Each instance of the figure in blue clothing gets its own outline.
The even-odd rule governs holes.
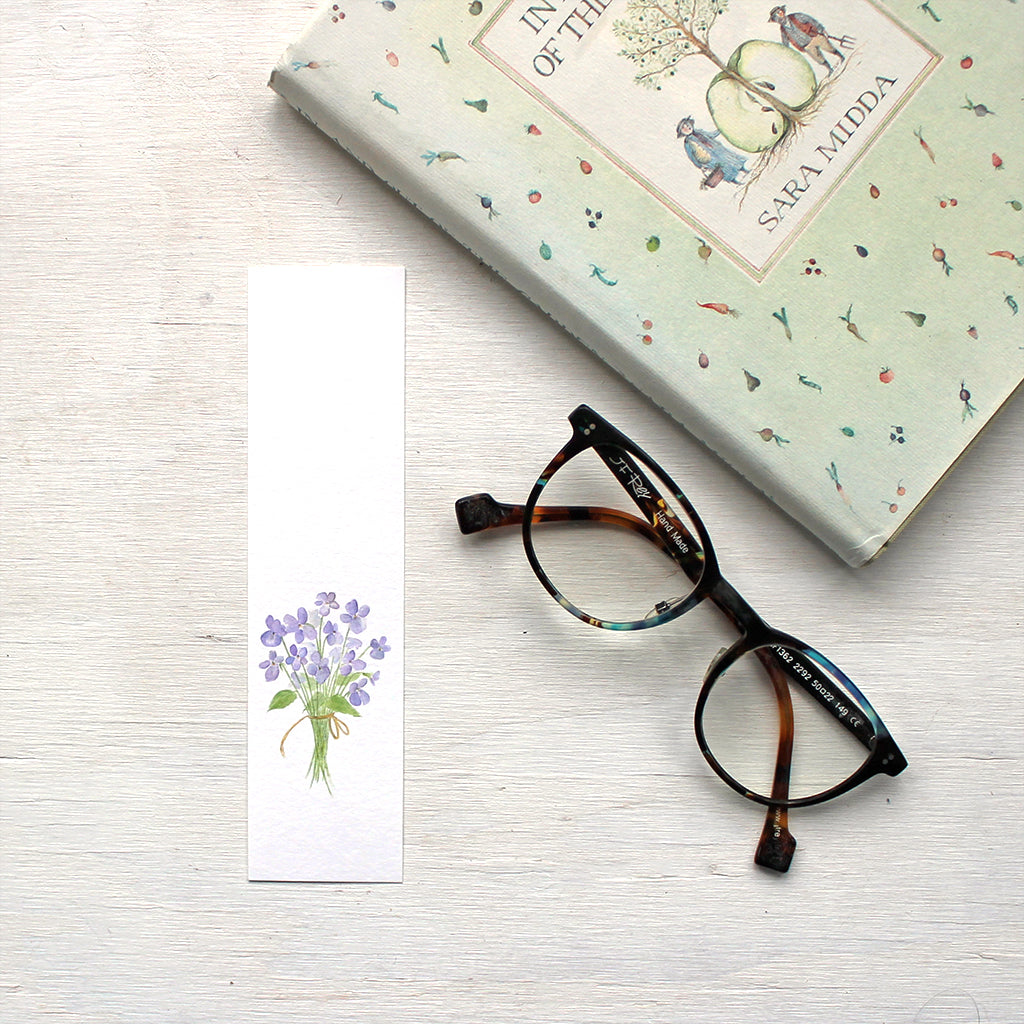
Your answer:
[[[826,68],[829,74],[834,70],[825,54],[830,54],[839,59],[837,65],[843,62],[845,58],[833,43],[833,39],[841,45],[854,42],[847,37],[840,39],[829,35],[822,23],[808,14],[800,13],[787,14],[785,5],[777,5],[770,11],[769,21],[779,25],[782,43],[786,46],[791,46]]]
[[[718,140],[719,130],[703,131],[695,128],[695,123],[692,117],[686,116],[677,124],[677,138],[684,139],[684,148],[689,159],[703,174],[700,189],[715,188],[723,181],[735,184],[742,184],[740,177],[747,173],[746,158],[729,149]]]

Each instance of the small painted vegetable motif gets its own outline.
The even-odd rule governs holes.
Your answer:
[[[937,263],[941,264],[943,271],[946,276],[950,276],[953,268],[947,261],[945,251],[933,243],[932,258]]]
[[[785,307],[782,307],[780,311],[772,313],[772,317],[776,319],[782,324],[787,340],[792,340],[792,332],[788,320]]]
[[[376,91],[372,93],[372,100],[397,113],[399,113],[398,107],[386,100],[381,92]]]
[[[421,155],[421,158],[425,160],[428,166],[437,161],[442,163],[454,160],[465,160],[461,155],[452,151],[429,151]]]
[[[761,384],[761,380],[752,374],[744,368],[743,371],[748,392],[754,392]]]
[[[728,315],[737,318],[740,314],[739,310],[733,308],[724,303],[718,302],[702,303],[698,302],[697,305],[702,308],[711,309],[722,315]]]
[[[962,421],[965,421],[969,414],[972,418],[976,410],[975,406],[971,404],[971,392],[966,388],[964,380],[960,385],[959,397],[964,406],[962,414]]]
[[[837,492],[843,501],[849,506],[851,502],[848,496],[844,490],[839,479],[838,472],[834,460],[826,470],[830,478],[833,482]]]
[[[935,154],[923,137],[921,129],[916,129],[914,133],[918,139],[921,147],[926,153],[933,164],[935,163]]]
[[[927,318],[926,314],[905,310],[902,312],[914,323],[916,327],[922,327]]]
[[[766,442],[773,441],[780,446],[791,442],[774,432],[772,428],[767,427],[754,432],[760,436],[762,440]]]
[[[974,113],[977,117],[992,116],[995,112],[989,109],[986,105],[973,103],[969,97],[965,96],[966,104],[962,109],[968,110]]]
[[[840,321],[847,323],[846,330],[863,343],[867,340],[861,335],[857,326],[852,320],[852,303],[848,309],[847,314],[839,316]]]

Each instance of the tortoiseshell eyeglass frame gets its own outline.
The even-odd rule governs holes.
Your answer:
[[[523,505],[503,504],[484,492],[457,500],[455,508],[461,532],[468,534],[508,526],[521,525],[527,559],[544,588],[569,612],[589,625],[612,630],[648,629],[676,619],[707,599],[719,608],[740,634],[737,641],[711,661],[695,705],[694,726],[699,748],[713,770],[737,793],[769,808],[754,859],[757,864],[776,871],[788,871],[797,842],[788,829],[788,808],[813,805],[838,797],[878,774],[898,775],[908,764],[872,705],[840,669],[809,645],[768,625],[723,576],[705,526],[689,500],[663,469],[628,437],[587,406],[581,405],[569,416],[573,437],[549,463]],[[533,547],[533,528],[539,523],[593,520],[638,533],[675,560],[694,586],[688,597],[657,605],[651,614],[640,620],[612,621],[595,618],[569,601],[549,579]],[[714,683],[741,657],[751,652],[758,658],[771,681],[779,712],[779,738],[771,794],[754,793],[729,775],[709,748],[704,732],[703,712]],[[866,748],[867,755],[860,768],[844,781],[815,795],[791,798],[789,792],[795,726],[790,688],[794,682],[807,692]],[[551,476],[569,460],[591,448],[605,463],[644,517],[607,507],[537,505]],[[690,523],[677,518],[646,472],[645,466],[663,482]],[[795,673],[773,650],[782,647],[804,658],[804,674]],[[815,664],[837,681],[857,703],[854,710],[828,679],[813,675]]]

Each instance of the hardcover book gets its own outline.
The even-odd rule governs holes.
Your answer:
[[[282,57],[269,82],[282,97],[548,313],[851,565],[868,563],[896,535],[990,420],[1022,385],[1024,358],[1019,302],[1024,301],[1024,113],[1020,92],[1024,3],[939,0],[804,0],[806,10],[759,0],[343,0],[326,4]]]

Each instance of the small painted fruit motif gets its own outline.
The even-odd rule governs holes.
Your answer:
[[[960,67],[965,70],[969,70],[973,65],[973,60],[971,56],[965,55],[960,62]]]
[[[901,426],[895,425],[891,427],[890,438],[890,444],[895,443],[902,445],[906,443],[907,439],[905,435],[904,428]]]
[[[699,367],[706,370],[709,366],[710,361],[708,356],[705,352],[701,351],[698,358],[698,363]]]
[[[1003,166],[1004,162],[1003,160],[997,153],[993,152],[992,155],[992,165],[996,170],[1000,170]]]
[[[601,210],[593,211],[589,208],[585,208],[585,214],[588,219],[588,227],[595,229],[598,227],[603,215]]]
[[[933,244],[932,259],[941,265],[945,275],[950,277],[953,267],[947,262],[945,250]]]
[[[855,251],[859,257],[866,258],[869,254],[869,250],[864,246],[859,244],[854,246]]]
[[[587,160],[578,158],[579,160],[579,169],[584,175],[588,175],[592,173],[593,169],[592,165]]]
[[[712,253],[712,250],[705,240],[698,238],[698,243],[699,243],[697,251],[698,258],[702,260],[706,264]]]
[[[398,56],[392,51],[388,50],[386,53],[385,58],[388,64],[392,67],[398,67],[400,62]]]
[[[869,193],[872,199],[878,199],[881,193],[879,188],[876,185],[872,183],[869,188]]]
[[[646,241],[646,247],[649,252],[654,253],[660,248],[661,242],[659,237],[655,235],[650,235]]]
[[[751,392],[755,391],[761,384],[761,380],[744,368],[743,370],[746,386],[748,391]]]
[[[470,15],[477,16],[483,11],[483,5],[481,0],[472,0],[468,8]]]
[[[538,190],[533,190],[527,196],[528,200],[531,204],[535,204],[540,202],[542,195]]]
[[[895,375],[891,368],[884,366],[879,374],[879,380],[883,383],[887,384],[893,382]]]
[[[553,254],[550,245],[542,240],[539,249],[539,253],[542,259],[546,261],[551,259]]]
[[[977,340],[979,335],[978,334],[978,328],[974,325],[970,325],[967,330],[967,333],[972,339]]]
[[[527,125],[525,129],[527,133],[535,136],[539,136],[543,133],[541,130],[536,124],[532,123]]]

